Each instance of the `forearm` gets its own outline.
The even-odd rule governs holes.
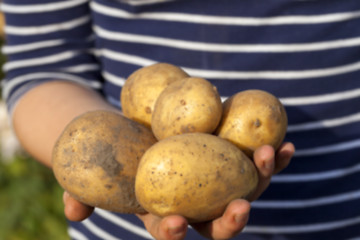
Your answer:
[[[16,107],[12,119],[15,132],[24,149],[39,161],[47,166],[51,167],[51,156],[53,147],[57,139],[67,124],[77,116],[88,111],[102,109],[106,110],[119,111],[107,103],[102,97],[92,90],[72,83],[57,81],[43,84],[38,86],[31,90],[22,97]]]

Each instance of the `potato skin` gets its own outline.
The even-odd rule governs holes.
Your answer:
[[[281,102],[273,95],[265,91],[252,89],[239,92],[226,100],[223,105],[223,117],[215,134],[222,138],[229,140],[236,145],[251,158],[255,149],[263,145],[270,145],[277,149],[283,141],[286,134],[287,126],[287,114]]]
[[[201,222],[214,219],[222,215],[228,203],[234,199],[241,198],[245,198],[254,191],[258,183],[258,177],[256,169],[253,163],[244,153],[231,143],[214,135],[203,133],[189,133],[174,136],[161,140],[147,150],[141,159],[136,177],[135,188],[136,197],[141,205],[149,212],[159,216],[165,216],[173,214],[179,214],[187,218],[188,222]]]
[[[134,189],[135,177],[139,161],[144,152],[157,141],[149,129],[140,124],[128,119],[117,113],[106,111],[92,111],[84,114],[73,120],[66,128],[58,139],[54,148],[52,161],[54,174],[60,185],[72,196],[76,199],[88,205],[122,213],[143,213],[144,209],[140,206],[136,200]]]
[[[160,94],[169,84],[173,82],[189,76],[187,73],[180,68],[174,65],[166,63],[158,63],[141,68],[131,74],[127,79],[121,91],[121,95],[120,99],[121,101],[123,114],[127,117],[140,123],[150,128],[152,114],[156,100]]]
[[[198,132],[211,133],[216,129],[220,121],[222,113],[222,102],[215,86],[205,79],[194,77],[190,77],[172,83],[161,93],[156,102],[152,118],[151,125],[152,130],[156,138],[160,140],[170,136],[186,133]]]

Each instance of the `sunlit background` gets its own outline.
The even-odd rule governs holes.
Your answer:
[[[20,147],[9,124],[9,120],[4,102],[0,100],[0,240],[67,240],[66,223],[63,212],[62,191],[50,170],[29,157]],[[0,45],[2,46],[6,40],[3,33],[3,25],[4,21],[3,16],[0,11]],[[7,58],[0,54],[0,64],[3,65]],[[0,75],[1,81],[4,77],[3,74],[0,70]]]

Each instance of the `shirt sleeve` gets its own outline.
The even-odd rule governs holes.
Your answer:
[[[95,41],[92,29],[91,15],[88,0],[67,1],[37,0],[26,1],[20,0],[4,0],[1,6],[1,9],[5,15],[6,23],[5,29],[6,39],[6,43],[2,50],[6,56],[7,60],[3,67],[3,71],[6,77],[2,82],[2,98],[6,100],[10,116],[19,99],[28,91],[39,84],[49,81],[57,80],[70,81],[98,90],[102,88],[102,78],[99,70],[99,66],[94,49]]]

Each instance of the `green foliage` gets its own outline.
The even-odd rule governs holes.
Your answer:
[[[49,169],[27,156],[20,155],[15,157],[14,161],[10,163],[5,163],[0,160],[0,239],[13,240],[46,240],[50,239],[55,240],[65,240],[70,238],[67,235],[67,224],[63,212],[62,194],[63,192],[61,188],[57,183],[52,173]]]

